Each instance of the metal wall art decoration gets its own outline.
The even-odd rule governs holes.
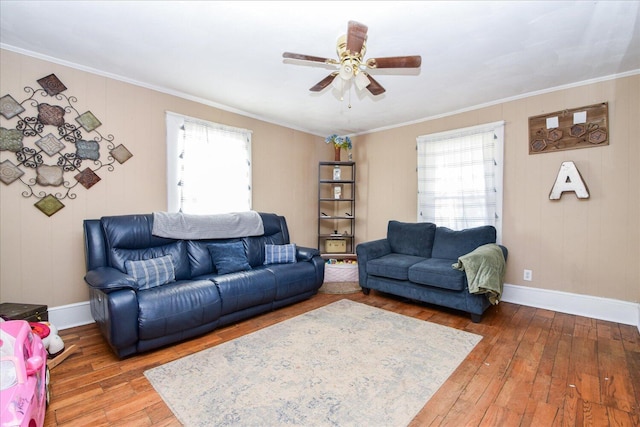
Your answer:
[[[16,121],[13,129],[0,127],[0,152],[12,152],[15,156],[14,162],[6,158],[0,162],[0,181],[7,186],[19,181],[28,188],[21,193],[26,198],[34,197],[39,200],[33,205],[50,217],[65,206],[61,200],[77,198],[72,190],[79,184],[88,189],[100,181],[102,172],[113,171],[115,162],[122,164],[133,156],[123,144],[115,146],[113,135],[104,136],[96,130],[102,124],[90,110],[80,114],[73,105],[77,103],[76,97],[63,94],[67,89],[54,73],[37,80],[42,89],[38,89],[27,86],[23,89],[29,97],[19,102],[8,93],[0,98],[0,114],[7,120]]]

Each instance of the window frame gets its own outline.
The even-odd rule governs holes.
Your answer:
[[[492,224],[496,228],[497,236],[497,244],[502,242],[503,207],[504,187],[503,179],[504,173],[504,121],[496,121],[496,122],[445,131],[418,136],[416,139],[417,177],[417,221],[420,222],[426,221],[421,213],[421,198],[420,187],[421,173],[420,144],[426,144],[446,140],[450,140],[460,137],[490,132],[494,132],[495,137],[494,141],[493,158],[494,162],[493,177],[496,194],[495,199],[495,218]]]
[[[188,116],[177,113],[165,111],[166,137],[166,146],[167,160],[166,165],[167,179],[166,183],[167,187],[167,212],[181,212],[181,195],[177,184],[180,180],[178,159],[179,159],[182,141],[182,128],[186,120],[194,122],[211,128],[228,132],[240,133],[247,137],[247,160],[249,163],[249,175],[248,180],[249,184],[248,193],[248,210],[252,210],[252,164],[251,139],[252,131],[245,129],[233,127]]]

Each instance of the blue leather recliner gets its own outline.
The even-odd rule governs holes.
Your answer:
[[[90,290],[91,313],[105,339],[118,357],[122,358],[178,342],[213,330],[219,327],[309,298],[317,293],[324,280],[324,261],[317,249],[296,246],[295,262],[265,264],[265,245],[289,245],[289,234],[285,217],[270,213],[259,213],[264,226],[264,235],[229,239],[178,240],[153,236],[153,214],[112,216],[83,221],[87,272],[85,280]],[[209,246],[230,242],[241,242],[250,267],[221,275],[211,257]],[[151,287],[127,273],[132,261],[143,262],[164,257],[171,260],[171,278]],[[143,265],[142,271],[150,270]]]

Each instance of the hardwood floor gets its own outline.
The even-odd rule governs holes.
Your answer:
[[[46,415],[45,426],[180,426],[179,422],[143,375],[145,370],[246,334],[340,299],[346,298],[402,314],[482,335],[484,338],[413,420],[411,426],[640,426],[640,335],[636,327],[505,303],[489,309],[480,324],[474,324],[462,313],[406,301],[372,291],[368,297],[362,294],[335,295],[319,294],[309,300],[220,329],[201,337],[167,348],[121,360],[116,359],[93,324],[60,331],[67,347],[76,344],[78,350],[51,371],[51,402]]]

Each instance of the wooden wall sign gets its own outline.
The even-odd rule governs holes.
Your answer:
[[[609,145],[608,124],[608,102],[536,116],[529,118],[529,154],[536,154],[575,149]]]

